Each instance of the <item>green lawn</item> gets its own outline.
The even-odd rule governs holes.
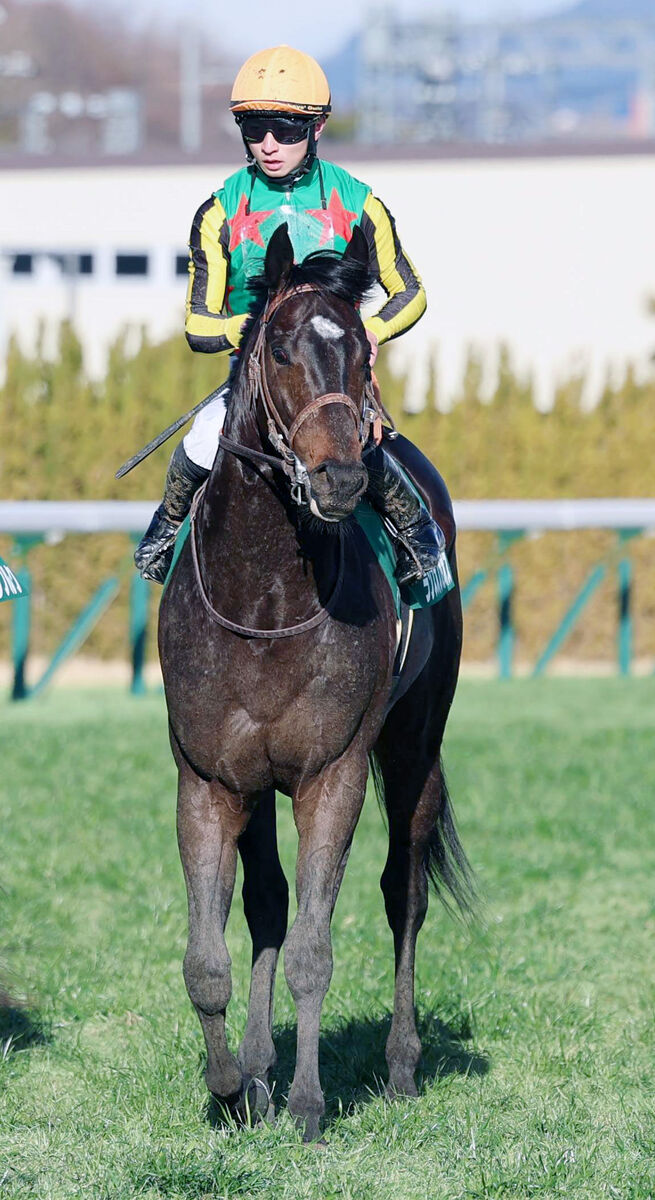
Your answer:
[[[280,1114],[276,1127],[245,1130],[211,1124],[202,1079],[203,1040],[180,975],[185,942],[185,899],[174,834],[175,779],[161,697],[134,700],[121,693],[54,693],[37,702],[0,707],[1,794],[0,945],[3,985],[15,996],[27,996],[28,1012],[0,1010],[0,1195],[4,1196],[101,1200],[167,1197],[377,1198],[551,1197],[634,1200],[655,1197],[654,1035],[655,840],[653,836],[655,679],[462,684],[447,735],[446,764],[462,837],[486,897],[485,927],[471,934],[451,923],[434,900],[419,942],[417,998],[425,1050],[420,1100],[390,1104],[380,1094],[392,983],[391,945],[378,885],[385,849],[385,831],[373,797],[365,805],[334,921],[335,973],[324,1011],[321,1059],[328,1109],[325,1151],[301,1145],[284,1108],[294,1055],[293,1008],[281,974],[276,1012]],[[238,890],[227,936],[235,971],[229,1028],[234,1043],[244,1023],[249,950]],[[283,858],[290,873],[296,842],[287,801],[280,802]]]

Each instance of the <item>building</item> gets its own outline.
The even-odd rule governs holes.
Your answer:
[[[533,376],[538,404],[548,405],[556,380],[581,370],[587,373],[589,399],[598,395],[607,370],[622,371],[628,358],[646,371],[655,341],[655,324],[646,309],[655,289],[655,243],[651,226],[655,203],[655,143],[630,147],[630,143],[600,147],[449,150],[408,146],[391,154],[372,148],[339,147],[333,156],[371,184],[393,212],[404,244],[425,280],[429,303],[427,315],[392,347],[397,363],[412,370],[409,407],[423,405],[430,365],[437,361],[439,401],[447,405],[458,392],[469,348],[474,345],[485,363],[486,386],[491,390],[500,343],[508,345],[517,368]],[[182,332],[186,276],[186,238],[195,209],[239,163],[238,150],[223,162],[117,163],[91,167],[17,165],[1,170],[0,245],[3,267],[0,282],[0,345],[15,331],[26,348],[34,345],[41,318],[46,320],[51,338],[60,318],[71,317],[80,333],[90,371],[98,376],[103,369],[108,347],[123,327],[146,327],[152,340]]]
[[[495,143],[570,138],[655,137],[655,6],[651,0],[584,0],[556,15],[524,20],[513,19],[466,23],[453,16],[432,15],[407,21],[389,7],[376,12],[375,20],[367,22],[359,40],[356,136],[363,143],[441,142],[478,141]]]

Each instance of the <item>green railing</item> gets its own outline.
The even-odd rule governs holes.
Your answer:
[[[635,537],[655,530],[655,499],[635,500],[611,499],[568,501],[461,501],[454,506],[459,531],[493,532],[496,536],[489,558],[462,586],[463,608],[469,608],[483,583],[495,575],[497,587],[497,659],[500,678],[510,679],[514,672],[514,568],[508,556],[513,546],[524,537],[551,530],[602,529],[615,531],[615,541],[609,553],[593,567],[579,591],[572,599],[536,659],[531,673],[542,676],[580,619],[592,596],[610,573],[615,572],[617,583],[617,621],[616,660],[619,674],[630,675],[633,655],[632,568],[630,545]],[[125,585],[129,587],[129,633],[132,666],[131,691],[138,695],[146,691],[144,675],[151,589],[133,570],[131,552],[124,557],[114,574],[103,582],[79,613],[38,680],[29,686],[27,680],[31,619],[31,580],[28,557],[34,546],[52,538],[52,534],[126,532],[136,539],[149,522],[154,504],[112,501],[102,502],[0,502],[0,532],[13,535],[13,569],[24,594],[12,599],[13,700],[36,696],[46,688],[64,662],[79,649]]]
[[[618,674],[626,676],[631,674],[633,655],[632,571],[632,563],[626,544],[633,538],[651,530],[647,527],[615,530],[616,541],[609,553],[595,565],[561,617],[554,631],[549,635],[532,668],[531,674],[535,677],[542,675],[574,629],[592,597],[610,573],[615,570],[617,579],[617,623],[616,656]],[[514,672],[515,629],[513,616],[514,606],[515,572],[513,565],[505,559],[511,548],[532,530],[502,530],[497,532],[496,545],[485,567],[477,570],[462,588],[462,603],[465,611],[469,607],[482,584],[494,573],[497,579],[497,609],[498,619],[497,650],[498,672],[501,679],[510,679]]]

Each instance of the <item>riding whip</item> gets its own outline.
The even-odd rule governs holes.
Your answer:
[[[179,418],[123,464],[114,475],[116,479],[122,478],[172,436],[200,411],[220,395],[227,384],[224,382],[186,413]]]

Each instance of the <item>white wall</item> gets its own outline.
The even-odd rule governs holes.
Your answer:
[[[582,364],[590,371],[590,395],[598,389],[608,367],[619,371],[628,358],[644,368],[655,345],[655,322],[646,312],[647,297],[655,293],[655,154],[590,158],[532,159],[349,164],[353,173],[367,180],[393,213],[404,245],[425,280],[429,302],[428,314],[407,336],[395,343],[398,357],[418,360],[417,392],[421,394],[427,356],[437,347],[442,400],[451,396],[461,376],[467,346],[472,342],[484,352],[491,376],[499,341],[508,342],[521,369],[534,371],[540,404],[548,403],[554,380]],[[93,372],[101,371],[106,344],[125,323],[146,323],[155,338],[182,328],[185,281],[173,275],[174,254],[184,251],[193,212],[235,165],[208,167],[139,167],[57,170],[3,171],[0,176],[0,248],[6,251],[71,250],[94,252],[99,272],[71,288],[43,261],[36,277],[3,277],[0,282],[0,345],[13,328],[29,345],[39,316],[58,318],[73,308]],[[149,251],[157,271],[144,280],[115,279],[111,270],[114,251]]]

